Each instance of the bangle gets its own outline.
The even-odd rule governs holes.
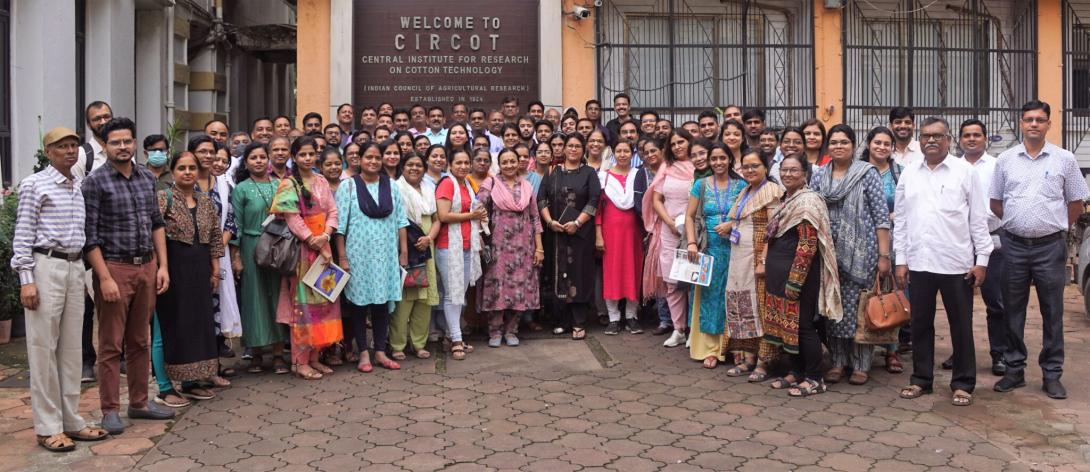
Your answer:
[[[540,253],[544,254],[544,250],[542,249],[538,249],[534,251],[536,252],[534,253]]]
[[[695,245],[693,246],[698,245],[694,242],[688,242],[687,245]]]

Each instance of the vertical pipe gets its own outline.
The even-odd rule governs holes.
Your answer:
[[[675,63],[676,45],[674,31],[675,30],[674,23],[676,21],[675,12],[674,0],[666,0],[668,4],[667,29],[667,33],[669,37],[668,61],[669,71],[668,78],[669,82],[668,89],[668,102],[672,118],[676,114],[675,103]]]

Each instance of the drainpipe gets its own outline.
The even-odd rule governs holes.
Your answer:
[[[174,73],[175,69],[174,65],[175,61],[174,47],[175,35],[174,25],[175,13],[174,6],[163,7],[163,13],[166,25],[166,50],[166,81],[167,85],[165,93],[164,107],[166,112],[166,123],[168,126],[175,121],[175,96]]]

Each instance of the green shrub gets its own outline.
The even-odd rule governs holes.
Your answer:
[[[2,203],[0,207],[0,264],[9,265],[12,257],[12,245],[18,201],[16,193],[8,189],[3,192]],[[0,321],[12,319],[16,314],[22,313],[22,307],[19,299],[20,285],[18,274],[9,267],[4,270],[0,270]]]

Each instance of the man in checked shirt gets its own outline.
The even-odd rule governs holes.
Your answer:
[[[82,187],[86,211],[86,257],[93,270],[93,284],[99,324],[99,353],[97,367],[103,417],[102,426],[112,435],[125,431],[119,415],[120,356],[123,342],[126,358],[129,401],[128,417],[159,420],[173,418],[174,411],[147,401],[150,359],[150,319],[157,295],[166,291],[169,284],[164,221],[160,212],[154,188],[156,179],[146,167],[135,165],[132,160],[136,144],[134,123],[126,118],[112,118],[101,130],[109,163],[96,169],[85,179]]]
[[[79,138],[71,129],[57,127],[44,134],[43,144],[51,165],[20,182],[11,266],[19,275],[21,284],[20,299],[25,310],[28,358],[31,371],[31,403],[38,444],[49,451],[66,452],[76,448],[73,440],[94,441],[107,437],[106,430],[88,426],[77,411],[80,397],[81,341],[84,311],[84,292],[82,254],[85,238],[83,223],[85,210],[79,179],[73,175],[72,168],[78,157]]]

